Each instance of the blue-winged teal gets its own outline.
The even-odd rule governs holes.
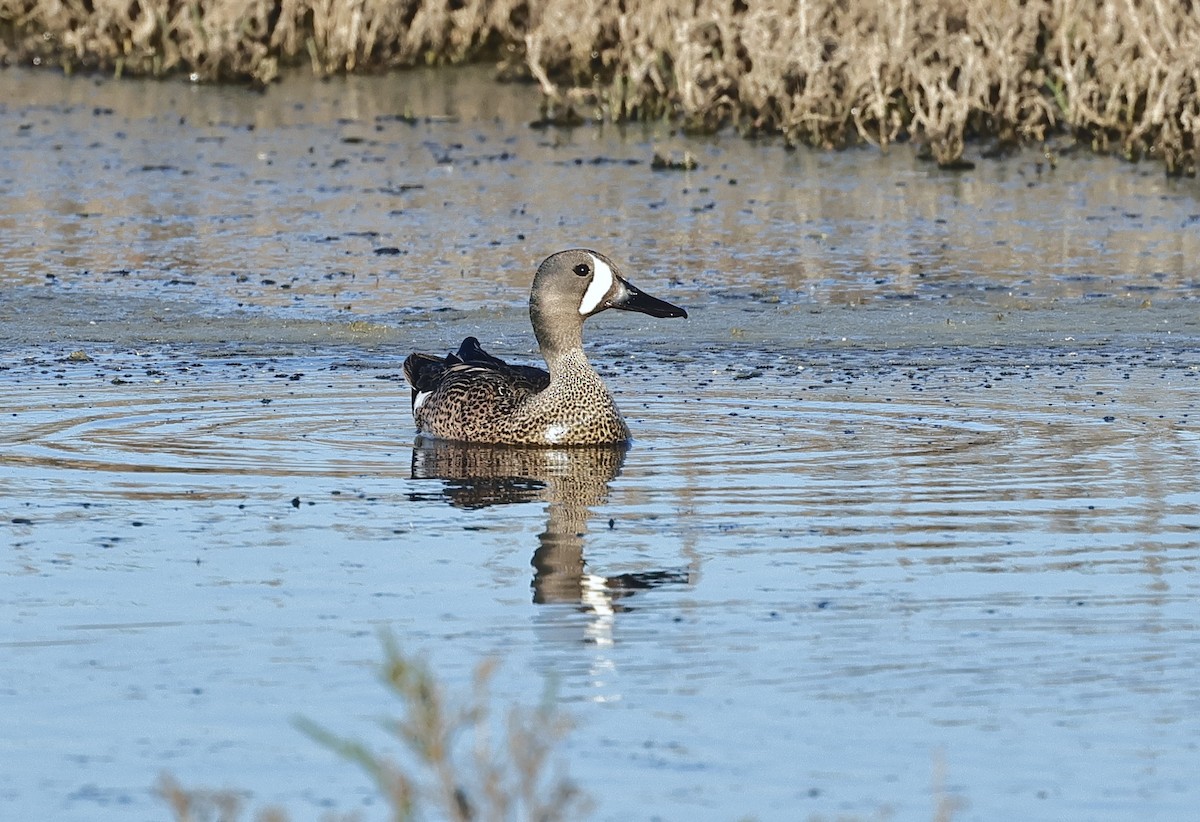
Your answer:
[[[663,318],[688,316],[685,310],[639,291],[622,277],[616,265],[604,255],[580,248],[554,253],[541,264],[533,280],[530,299],[530,316],[540,350],[550,369],[511,365],[486,353],[473,336],[465,339],[458,351],[443,358],[415,352],[404,361],[404,373],[412,387],[412,409],[418,432],[434,438],[472,442],[532,445],[576,445],[626,442],[630,433],[603,381],[589,363],[582,346],[583,320],[608,308],[636,311]]]

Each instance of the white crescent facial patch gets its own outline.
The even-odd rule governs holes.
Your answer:
[[[593,263],[593,277],[582,299],[579,309],[580,314],[585,316],[594,312],[612,288],[614,281],[614,275],[611,268],[607,263],[591,254]]]

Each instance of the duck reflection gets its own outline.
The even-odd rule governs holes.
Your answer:
[[[627,444],[554,448],[470,444],[418,438],[412,454],[412,479],[438,479],[443,483],[439,496],[458,508],[477,509],[499,504],[545,501],[547,522],[533,555],[533,602],[540,604],[558,603],[577,604],[600,615],[628,609],[618,601],[636,592],[666,584],[688,583],[690,574],[685,570],[656,570],[605,577],[587,573],[583,547],[591,508],[606,501],[610,483],[620,472],[628,448]]]

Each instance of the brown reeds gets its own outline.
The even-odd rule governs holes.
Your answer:
[[[747,134],[781,134],[790,142],[839,148],[861,140],[884,145],[905,138],[925,143],[939,163],[951,166],[961,158],[966,138],[991,137],[1004,146],[1042,139],[1063,131],[1090,141],[1097,150],[1117,150],[1132,160],[1148,154],[1163,159],[1169,173],[1194,175],[1200,131],[1200,12],[1192,4],[1147,0],[1034,0],[999,2],[992,0],[759,0],[700,0],[684,9],[669,3],[629,4],[628,12],[580,16],[578,0],[546,0],[526,35],[527,60],[550,105],[586,110],[611,119],[674,116],[687,127],[706,130],[732,123]]]
[[[502,43],[519,41],[524,33],[515,23],[525,6],[521,2],[390,0],[0,0],[0,60],[62,67],[64,71],[91,70],[159,77],[183,72],[198,81],[248,80],[265,84],[275,79],[281,67],[307,61],[319,75],[425,64],[462,62],[500,49]]]
[[[673,118],[689,130],[710,131],[732,124],[746,134],[779,134],[790,143],[837,147],[863,142],[919,141],[945,166],[958,162],[969,138],[993,138],[1001,148],[1065,133],[1104,151],[1162,159],[1169,173],[1194,175],[1200,131],[1200,10],[1194,0],[699,0],[684,4],[655,0],[104,0],[0,0],[0,59],[157,76],[183,71],[198,80],[246,79],[269,83],[283,66],[307,61],[318,74],[484,59],[503,60],[506,75],[523,74],[539,83],[550,118],[632,119]]]

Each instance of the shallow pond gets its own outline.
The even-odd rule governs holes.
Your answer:
[[[150,790],[164,771],[190,786],[231,787],[308,819],[330,810],[385,817],[367,777],[296,730],[294,716],[384,746],[375,718],[396,710],[375,678],[382,629],[427,658],[452,690],[466,690],[479,660],[498,656],[497,704],[536,704],[549,680],[576,727],[561,753],[601,819],[933,818],[939,804],[957,819],[1185,819],[1200,802],[1200,611],[1200,357],[1198,184],[1101,158],[1026,153],[950,175],[915,161],[907,149],[818,154],[725,138],[692,142],[656,129],[537,130],[531,90],[491,85],[476,71],[282,83],[264,92],[0,72],[0,180],[10,204],[0,218],[0,392],[0,520],[6,553],[0,568],[0,818],[162,820],[168,809]],[[549,252],[576,244],[607,251],[643,289],[688,307],[688,321],[605,314],[588,323],[589,352],[613,389],[637,438],[630,450],[494,450],[415,444],[399,362],[410,350],[448,351],[469,333],[507,359],[534,358],[524,303],[534,265]],[[654,151],[696,154],[692,173],[651,172]]]

